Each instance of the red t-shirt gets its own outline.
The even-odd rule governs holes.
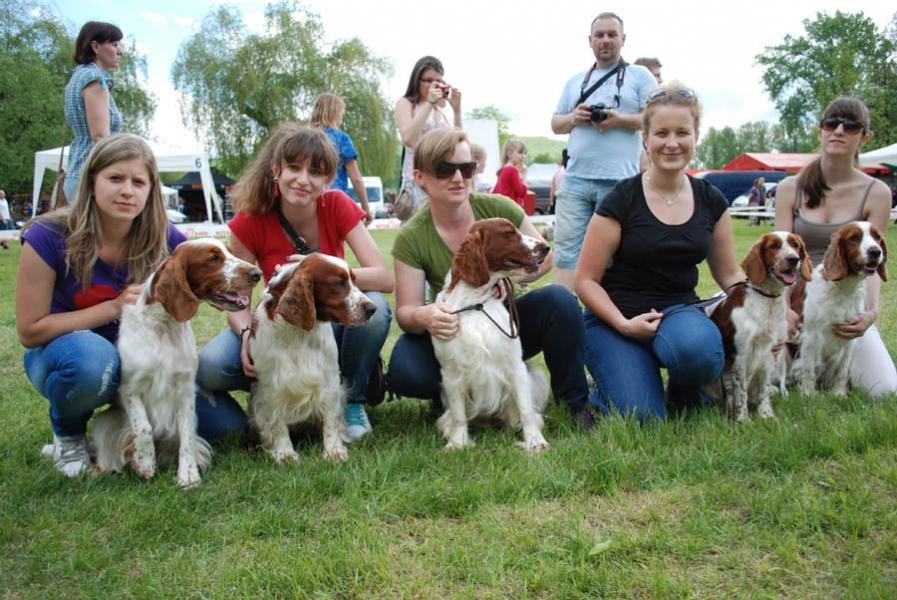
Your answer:
[[[263,214],[251,215],[241,212],[237,213],[228,224],[231,231],[247,249],[256,256],[257,264],[262,270],[266,283],[273,274],[275,266],[286,262],[288,256],[296,254],[295,248],[280,225],[276,210]],[[327,190],[318,198],[316,207],[320,243],[319,252],[344,259],[344,242],[349,232],[364,219],[364,211],[348,196],[340,190]]]
[[[505,195],[513,200],[520,206],[524,206],[524,199],[527,193],[527,187],[523,181],[517,168],[512,165],[507,165],[500,170],[496,184],[492,191],[492,193]]]

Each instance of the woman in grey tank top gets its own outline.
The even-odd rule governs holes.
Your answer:
[[[820,144],[820,155],[810,163],[796,176],[785,179],[778,186],[776,194],[776,230],[794,231],[804,239],[814,264],[820,265],[832,234],[844,223],[857,220],[870,221],[884,234],[889,221],[891,201],[890,190],[885,184],[868,176],[858,168],[857,158],[861,149],[871,136],[869,110],[860,100],[840,96],[824,110],[817,133]],[[855,318],[838,326],[838,334],[846,338],[858,338],[850,370],[851,385],[867,390],[875,398],[897,391],[897,370],[875,324],[879,311],[879,293],[881,282],[878,275],[867,278],[866,309]],[[789,330],[792,334],[799,328],[798,317],[793,311],[789,316]]]

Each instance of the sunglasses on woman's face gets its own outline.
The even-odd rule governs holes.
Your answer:
[[[464,179],[469,179],[474,176],[477,163],[475,162],[454,163],[445,161],[440,163],[436,166],[434,174],[437,179],[447,179],[453,177],[456,171],[460,170],[461,174]]]
[[[839,126],[843,126],[843,131],[848,134],[855,134],[864,130],[865,128],[863,124],[852,120],[835,117],[830,117],[822,120],[820,125],[822,129],[828,132],[833,132],[838,129]]]

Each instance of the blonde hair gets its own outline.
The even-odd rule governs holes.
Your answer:
[[[650,129],[650,119],[660,106],[684,106],[689,108],[692,115],[695,131],[699,131],[700,125],[701,108],[696,93],[690,88],[678,81],[672,81],[659,86],[649,93],[646,107],[643,116],[643,130],[647,133]]]
[[[468,137],[464,131],[452,128],[440,128],[431,130],[425,134],[415,148],[413,164],[415,169],[430,174],[434,174],[438,164],[447,160],[451,157],[459,143],[468,143]]]
[[[71,205],[33,219],[26,225],[26,229],[36,223],[49,223],[65,231],[66,267],[83,287],[87,287],[92,279],[92,273],[101,250],[104,238],[93,190],[97,173],[119,162],[137,158],[142,159],[148,173],[150,188],[144,208],[132,223],[125,241],[124,253],[129,283],[143,282],[168,254],[168,221],[164,206],[156,161],[151,149],[143,139],[130,134],[118,133],[102,139],[91,150],[84,167]]]
[[[330,92],[320,94],[315,101],[312,112],[310,123],[313,127],[329,127],[335,129],[340,126],[346,106],[345,101],[339,96]]]
[[[231,198],[235,210],[251,214],[265,214],[278,208],[279,200],[275,193],[275,173],[279,173],[283,165],[302,165],[307,161],[323,175],[329,183],[336,173],[339,164],[336,151],[326,134],[322,130],[288,123],[279,126],[265,143],[255,159],[243,174],[235,186]]]
[[[486,149],[482,146],[478,144],[470,142],[469,144],[470,146],[472,159],[480,165],[486,161],[487,155]]]
[[[505,143],[503,148],[502,165],[503,166],[507,164],[510,158],[511,153],[514,152],[526,151],[526,147],[522,140],[516,139],[508,139]]]

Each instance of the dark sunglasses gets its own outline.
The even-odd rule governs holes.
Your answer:
[[[461,174],[464,179],[469,179],[473,177],[477,166],[477,162],[453,163],[443,161],[436,166],[434,174],[437,179],[447,179],[453,177],[456,171],[460,170]]]
[[[697,99],[697,95],[692,89],[684,88],[676,88],[671,90],[660,88],[653,91],[647,96],[646,104],[656,102],[668,96],[675,96],[678,98],[688,101],[694,101]]]
[[[828,132],[833,132],[838,129],[839,126],[843,126],[843,131],[848,134],[855,134],[864,130],[865,126],[861,123],[852,120],[835,117],[829,117],[821,121],[820,126],[822,129]]]

